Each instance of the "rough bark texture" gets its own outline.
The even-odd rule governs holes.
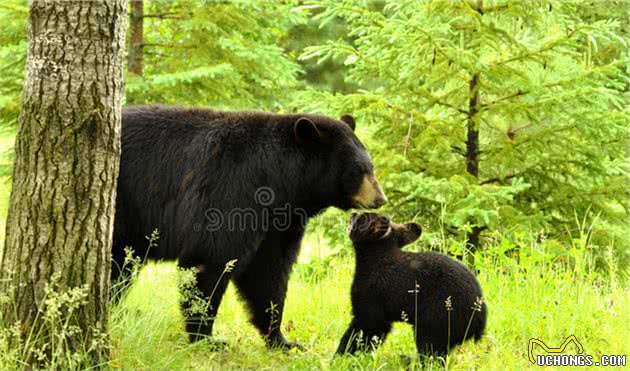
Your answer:
[[[66,351],[76,351],[91,341],[94,331],[106,333],[115,194],[120,154],[120,114],[123,85],[125,35],[127,23],[127,0],[54,1],[48,0],[31,0],[29,17],[27,69],[17,137],[13,184],[8,213],[5,248],[0,253],[0,292],[9,293],[10,303],[1,308],[5,323],[20,322],[22,341],[29,336],[34,348],[44,349],[45,354],[59,350],[46,346],[55,335],[39,314],[46,309],[45,287],[54,287],[60,293],[80,286],[87,291],[87,302],[73,312],[62,307],[60,317],[81,328],[81,333],[69,336]],[[92,351],[97,358],[106,355],[106,346]],[[56,277],[56,283],[51,286],[51,277]]]
[[[130,41],[128,57],[128,71],[142,77],[143,71],[143,53],[144,55],[143,26],[144,15],[143,8],[143,0],[131,0],[130,31]]]

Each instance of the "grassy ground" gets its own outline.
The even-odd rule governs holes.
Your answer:
[[[398,324],[382,348],[374,353],[356,357],[332,357],[333,353],[350,318],[349,290],[353,269],[351,261],[344,261],[318,281],[302,272],[308,270],[299,265],[291,281],[284,321],[285,333],[289,340],[299,342],[308,349],[302,353],[268,352],[253,327],[246,322],[247,316],[233,288],[228,291],[220,310],[216,325],[216,337],[229,341],[228,349],[211,353],[204,342],[188,346],[183,329],[183,320],[178,310],[175,266],[171,264],[151,264],[145,268],[126,300],[112,310],[112,331],[116,351],[111,366],[115,368],[156,369],[349,369],[396,369],[409,367],[403,355],[414,355],[414,346],[411,326]],[[618,287],[595,285],[573,278],[571,273],[542,268],[531,272],[517,271],[507,272],[497,269],[482,272],[479,276],[489,308],[488,333],[481,342],[466,344],[452,352],[445,362],[438,360],[429,364],[430,368],[460,370],[478,369],[489,370],[505,370],[538,369],[527,360],[527,341],[533,337],[541,339],[550,347],[557,347],[570,335],[575,335],[584,347],[584,352],[597,358],[602,354],[630,354],[629,330],[628,291]],[[575,348],[568,347],[567,354],[575,354]],[[534,353],[542,354],[538,347]]]
[[[297,370],[306,369],[354,369],[361,370],[418,369],[421,364],[408,361],[414,352],[413,331],[408,325],[398,324],[384,345],[377,352],[356,356],[332,357],[338,342],[350,319],[349,291],[353,272],[352,258],[335,258],[333,265],[325,270],[313,268],[313,264],[302,263],[297,265],[290,284],[283,324],[285,334],[290,341],[297,341],[307,349],[303,352],[267,351],[255,330],[247,321],[247,315],[233,287],[229,288],[218,315],[215,335],[229,343],[226,349],[212,352],[205,341],[189,345],[183,329],[183,318],[179,312],[177,288],[177,272],[173,263],[150,264],[143,269],[137,281],[123,301],[111,309],[111,332],[113,344],[113,357],[107,368],[148,370],[213,369]],[[489,310],[487,333],[480,343],[469,343],[454,350],[446,360],[425,361],[426,369],[479,370],[505,370],[542,369],[527,360],[527,341],[534,336],[552,347],[558,346],[570,335],[575,335],[584,347],[585,354],[593,355],[595,361],[603,354],[630,354],[630,312],[629,308],[630,292],[626,285],[589,270],[586,265],[552,267],[540,261],[521,259],[519,263],[501,253],[484,257],[479,276]],[[9,186],[6,178],[0,181],[0,246],[3,238]],[[316,257],[329,250],[319,241],[311,239],[303,253]],[[10,135],[0,135],[2,149],[11,142]],[[539,246],[528,246],[530,257],[538,254]],[[589,249],[583,249],[579,256],[587,261]],[[570,345],[566,354],[575,354],[575,347]],[[535,348],[535,354],[541,354],[541,348]]]

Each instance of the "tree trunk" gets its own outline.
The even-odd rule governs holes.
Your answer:
[[[474,73],[469,84],[469,103],[466,126],[467,130],[466,151],[465,155],[466,163],[466,169],[468,173],[478,179],[479,175],[479,160],[478,156],[480,151],[479,144],[479,118],[478,116],[480,108],[479,83],[479,73]],[[474,226],[469,234],[467,244],[473,252],[479,247],[479,238],[481,231],[486,228]]]
[[[68,358],[73,354],[101,360],[108,355],[108,343],[100,340],[107,332],[107,309],[110,287],[110,266],[116,184],[119,169],[121,105],[123,93],[124,52],[127,21],[127,0],[54,1],[48,0],[30,0],[27,67],[17,139],[12,191],[8,211],[5,248],[0,252],[0,292],[7,293],[10,302],[0,307],[4,324],[19,323],[19,335],[11,341],[13,347],[29,342],[27,348],[21,349],[23,360],[32,365],[50,365],[51,354]],[[59,293],[81,293],[85,298],[66,301]],[[44,355],[44,360],[36,361],[34,351]]]
[[[143,76],[143,50],[144,46],[143,37],[143,21],[144,17],[143,8],[143,0],[131,0],[130,31],[130,41],[128,57],[128,70],[133,73],[139,76]]]
[[[478,82],[479,76],[476,72],[472,77],[469,86],[469,92],[470,96],[469,101],[469,107],[467,115],[467,129],[466,152],[465,156],[466,160],[466,168],[468,173],[478,179],[479,167],[479,162],[478,158],[479,150],[479,133],[478,120],[477,116],[479,112],[479,91]]]

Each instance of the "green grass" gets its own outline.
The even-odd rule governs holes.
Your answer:
[[[350,319],[349,293],[353,271],[353,260],[348,257],[335,258],[332,265],[325,269],[317,261],[329,251],[325,243],[310,236],[301,255],[313,257],[314,262],[297,264],[291,279],[283,321],[284,333],[290,341],[297,341],[307,349],[303,352],[268,351],[257,332],[247,321],[248,316],[234,288],[230,286],[221,306],[215,326],[215,337],[229,342],[226,349],[211,352],[206,341],[188,345],[178,304],[177,271],[173,263],[147,264],[125,299],[111,309],[111,336],[114,351],[108,368],[148,370],[213,369],[297,370],[308,369],[340,370],[351,369],[363,370],[418,369],[419,363],[409,363],[409,356],[414,355],[413,331],[409,325],[397,324],[384,345],[375,352],[356,356],[332,357],[338,342]],[[549,264],[530,258],[540,253],[540,246],[531,245],[521,252],[520,262],[495,252],[484,256],[479,275],[489,312],[486,336],[479,343],[468,343],[454,350],[446,360],[425,361],[426,369],[477,370],[501,370],[546,369],[531,365],[527,359],[527,345],[530,338],[538,338],[551,347],[559,346],[568,335],[575,335],[584,347],[585,353],[593,355],[596,361],[601,354],[630,354],[630,313],[629,309],[630,293],[626,284],[606,279],[607,272],[593,272],[587,265]],[[0,180],[0,246],[2,243],[10,184],[6,178]],[[590,249],[572,246],[573,260],[589,261]],[[0,140],[3,147],[11,143],[12,135],[3,135]],[[575,353],[575,348],[570,346],[566,353]]]
[[[411,326],[398,323],[384,345],[375,353],[358,356],[332,357],[338,342],[350,319],[349,292],[353,269],[352,261],[344,259],[323,278],[316,280],[302,273],[309,270],[299,265],[291,280],[283,324],[289,341],[297,341],[308,349],[304,352],[286,353],[279,351],[269,352],[252,326],[247,323],[247,315],[233,287],[228,290],[216,321],[215,336],[229,342],[228,349],[210,352],[205,342],[188,346],[183,328],[183,320],[178,308],[175,265],[171,264],[149,264],[143,271],[126,300],[112,310],[112,331],[116,352],[110,365],[115,368],[154,369],[349,369],[396,369],[406,367],[405,357],[415,353]],[[486,336],[478,343],[468,343],[452,352],[445,363],[439,360],[430,365],[437,369],[467,370],[471,369],[500,370],[540,369],[527,361],[527,345],[530,338],[539,338],[552,347],[559,346],[567,336],[574,334],[584,346],[585,353],[597,356],[604,354],[630,354],[628,338],[630,338],[628,302],[628,290],[604,285],[589,285],[579,279],[573,279],[571,273],[542,268],[531,272],[508,272],[498,269],[481,272],[479,277],[489,309],[489,319]],[[287,323],[292,323],[290,331],[286,329]],[[571,355],[575,348],[566,351]]]

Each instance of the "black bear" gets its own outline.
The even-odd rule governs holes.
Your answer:
[[[350,353],[376,346],[383,341],[391,329],[391,322],[404,321],[414,326],[418,353],[425,354],[445,355],[450,348],[470,338],[480,339],[484,331],[486,319],[486,306],[483,302],[481,288],[472,272],[459,262],[445,255],[433,252],[419,253],[404,252],[400,248],[420,238],[422,230],[417,223],[397,224],[378,214],[365,213],[360,215],[352,214],[349,234],[354,246],[356,258],[356,269],[351,291],[353,320],[341,340],[337,353]]]
[[[182,306],[186,319],[186,328],[191,342],[211,335],[214,320],[229,279],[233,280],[251,312],[251,321],[264,337],[268,346],[290,348],[297,345],[287,341],[281,332],[281,321],[289,274],[297,256],[307,220],[330,206],[346,209],[356,207],[377,208],[387,201],[374,175],[372,163],[365,148],[354,133],[355,121],[350,115],[338,120],[311,114],[276,114],[256,112],[222,112],[205,109],[151,106],[125,108],[122,117],[122,154],[118,184],[114,234],[112,280],[124,279],[125,246],[131,246],[137,256],[153,259],[176,260],[181,268],[196,268],[197,289],[211,301],[207,313],[190,315],[191,300],[183,299]],[[160,233],[159,243],[148,250],[146,238],[156,228]],[[228,262],[236,260],[234,269],[222,275]]]

